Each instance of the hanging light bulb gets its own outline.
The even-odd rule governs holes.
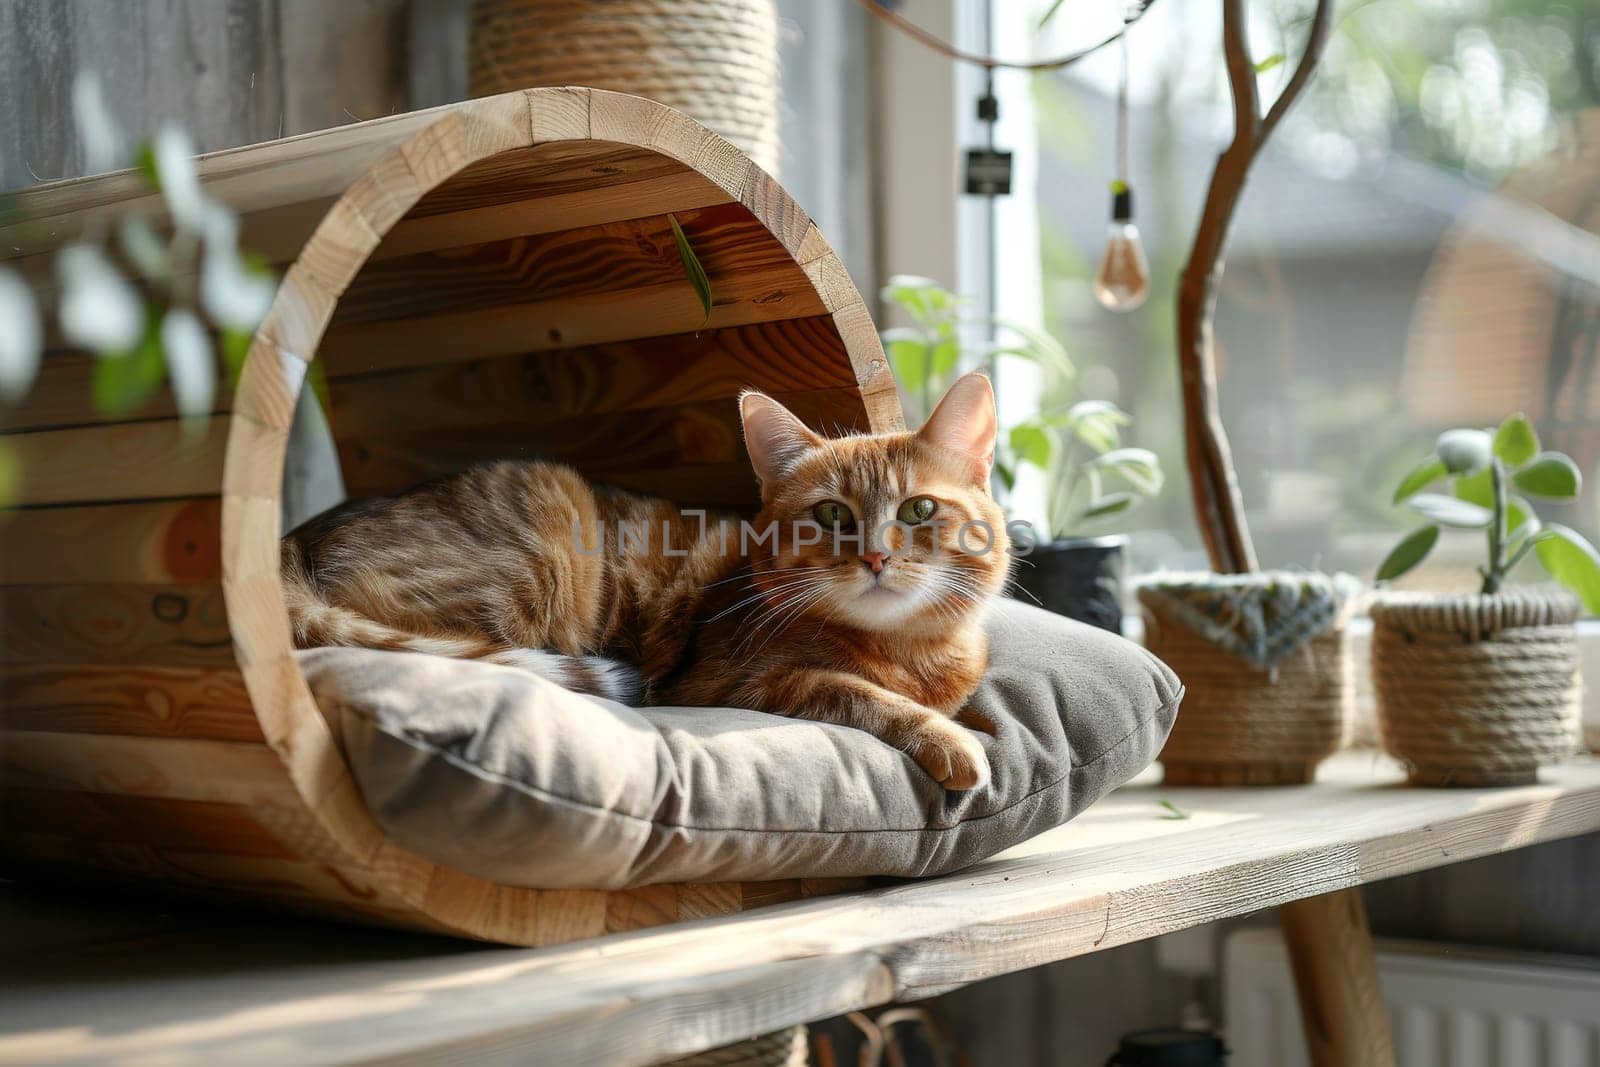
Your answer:
[[[1138,228],[1133,220],[1131,190],[1119,180],[1113,187],[1113,206],[1107,241],[1093,285],[1095,297],[1102,306],[1111,311],[1129,312],[1143,305],[1149,295],[1150,273]]]
[[[1143,305],[1149,295],[1150,277],[1148,264],[1138,229],[1133,220],[1133,197],[1128,182],[1128,98],[1129,76],[1128,31],[1142,6],[1129,6],[1120,40],[1121,68],[1116,115],[1117,178],[1112,184],[1112,213],[1107,242],[1093,285],[1094,294],[1101,305],[1111,311],[1129,312]]]

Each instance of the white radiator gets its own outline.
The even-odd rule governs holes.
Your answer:
[[[1399,1067],[1600,1067],[1600,960],[1464,949],[1436,943],[1380,940],[1376,942],[1380,982],[1391,1017]],[[1232,1051],[1228,1067],[1308,1067],[1286,947],[1276,929],[1237,930],[1227,938],[1223,963],[1225,1038]]]

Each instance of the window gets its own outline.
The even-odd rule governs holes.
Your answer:
[[[1221,403],[1262,565],[1344,570],[1369,578],[1397,535],[1419,520],[1389,503],[1394,485],[1445,427],[1490,424],[1518,409],[1533,418],[1547,445],[1575,456],[1588,479],[1582,498],[1571,505],[1539,504],[1544,516],[1600,536],[1600,145],[1600,23],[1569,0],[1387,0],[1341,7],[1322,70],[1253,172],[1234,225],[1216,318]],[[1112,399],[1134,414],[1133,440],[1161,454],[1170,474],[1161,498],[1130,514],[1134,569],[1204,565],[1185,474],[1173,331],[1174,290],[1217,153],[1232,131],[1221,65],[1219,6],[1158,0],[1132,32],[1131,176],[1154,287],[1143,309],[1120,316],[1097,306],[1089,286],[1108,226],[1118,55],[1113,47],[1063,73],[1000,75],[1003,146],[1015,149],[1024,172],[1014,204],[997,203],[991,241],[996,310],[1025,320],[1037,316],[1064,342],[1081,370],[1075,395]],[[995,51],[1015,57],[1069,50],[1115,29],[1117,10],[1056,16],[1041,35],[1038,7],[995,3],[990,30]],[[1299,51],[1310,6],[1300,0],[1256,0],[1251,31],[1258,61],[1282,51],[1291,58],[1260,77],[1267,100],[1281,84]],[[1482,547],[1471,535],[1455,535],[1407,583],[1435,589],[1473,589]],[[1003,389],[1002,404],[1032,403],[1037,388]]]

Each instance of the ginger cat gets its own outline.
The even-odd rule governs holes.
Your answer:
[[[1009,561],[1004,519],[988,488],[996,434],[994,399],[988,379],[974,373],[956,381],[921,431],[825,439],[763,393],[747,392],[739,401],[746,443],[761,490],[762,509],[753,523],[680,509],[672,503],[591,485],[569,468],[547,463],[502,462],[465,471],[397,496],[347,504],[303,525],[283,539],[281,560],[286,599],[298,648],[336,645],[423,652],[513,664],[575,690],[635,703],[738,706],[856,727],[903,751],[949,790],[981,788],[990,776],[984,748],[959,719],[987,664],[984,610],[1006,581]]]

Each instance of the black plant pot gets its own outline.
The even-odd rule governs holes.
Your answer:
[[[1019,590],[1012,595],[1025,602],[1036,602],[1052,612],[1114,632],[1121,633],[1126,537],[1121,534],[1088,539],[1066,539],[1038,545],[1028,555],[1019,557],[1013,575]]]

